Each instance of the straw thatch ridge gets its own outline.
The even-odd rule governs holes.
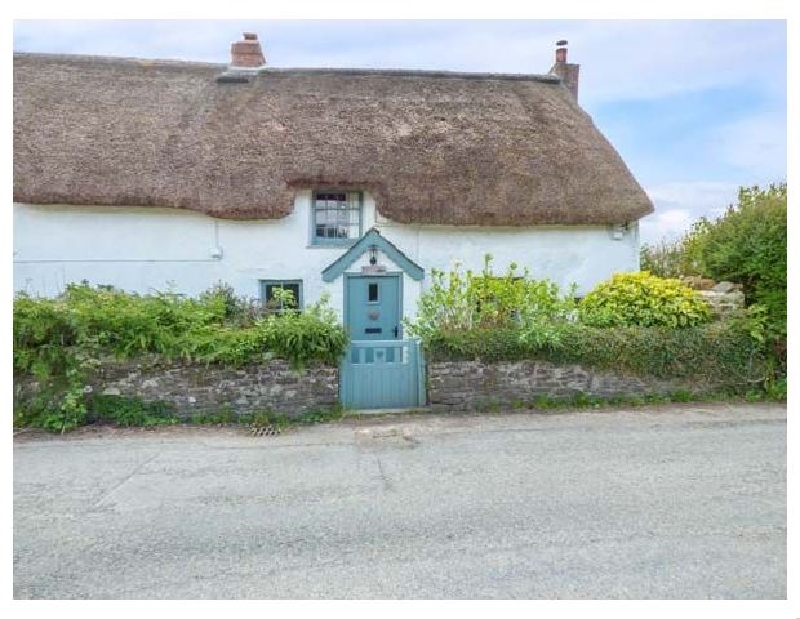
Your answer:
[[[14,201],[26,203],[186,208],[224,219],[278,218],[290,214],[297,189],[337,187],[369,190],[375,194],[379,213],[397,222],[468,225],[603,224],[633,221],[653,211],[652,205],[617,153],[554,76],[514,76],[404,71],[315,69],[263,69],[225,84],[226,66],[210,64],[14,53]]]

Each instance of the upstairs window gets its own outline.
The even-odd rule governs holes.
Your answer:
[[[363,201],[361,192],[325,191],[313,191],[312,198],[313,225],[312,236],[312,243],[316,245],[337,244],[351,244],[361,236],[362,230],[362,207]]]

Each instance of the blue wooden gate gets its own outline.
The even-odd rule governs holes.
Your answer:
[[[340,397],[343,407],[350,409],[385,409],[418,407],[426,405],[426,395],[423,357],[419,340],[358,340],[352,341],[346,356],[341,364],[340,375]]]

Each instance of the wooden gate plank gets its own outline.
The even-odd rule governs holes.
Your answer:
[[[340,371],[340,396],[343,407],[351,409],[404,408],[420,406],[425,404],[424,372],[422,370],[420,344],[418,340],[362,340],[351,342],[350,348],[342,361]]]

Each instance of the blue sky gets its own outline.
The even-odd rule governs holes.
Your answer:
[[[581,63],[580,102],[619,152],[656,205],[656,213],[642,221],[642,239],[647,242],[678,235],[701,215],[714,216],[735,200],[739,185],[766,184],[786,179],[787,118],[786,113],[787,38],[785,21],[748,20],[604,21],[591,20],[287,21],[280,20],[48,21],[14,21],[14,50],[227,62],[231,43],[245,31],[257,32],[270,65],[282,67],[369,67],[529,73],[546,73],[552,65],[556,39],[569,39],[569,61]]]

